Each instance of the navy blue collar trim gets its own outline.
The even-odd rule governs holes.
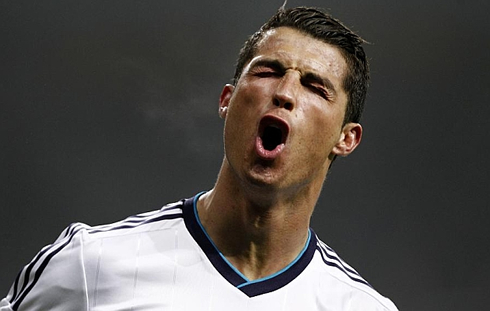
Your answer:
[[[309,239],[304,250],[293,263],[281,271],[268,277],[252,281],[248,280],[228,262],[218,250],[210,239],[200,223],[195,206],[195,202],[199,195],[189,199],[183,200],[183,213],[185,224],[191,235],[199,245],[218,272],[230,283],[249,297],[252,297],[274,291],[286,285],[296,278],[306,268],[313,258],[316,248],[317,241],[314,233],[310,228]]]

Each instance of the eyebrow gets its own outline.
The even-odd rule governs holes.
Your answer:
[[[306,72],[300,77],[303,82],[320,84],[335,94],[337,93],[335,88],[332,82],[328,78],[324,77],[312,72]],[[280,61],[273,59],[261,59],[253,63],[250,68],[265,67],[273,69],[279,72],[285,72],[286,68]]]

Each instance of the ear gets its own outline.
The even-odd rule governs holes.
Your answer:
[[[219,116],[223,119],[225,119],[227,114],[227,110],[232,96],[235,88],[234,86],[230,84],[226,84],[223,88],[223,89],[220,96],[219,105]]]
[[[332,150],[332,153],[339,156],[346,156],[353,152],[355,148],[359,145],[362,135],[362,126],[357,123],[347,123],[343,128],[339,140]]]

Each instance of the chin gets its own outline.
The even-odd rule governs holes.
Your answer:
[[[284,178],[283,174],[276,168],[271,165],[262,165],[258,164],[253,167],[251,171],[247,174],[246,179],[247,177],[247,182],[253,186],[262,188],[265,190],[269,190],[280,189],[280,186]]]

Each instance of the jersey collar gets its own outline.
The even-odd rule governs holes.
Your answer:
[[[216,247],[201,224],[197,211],[196,201],[202,193],[183,201],[183,212],[185,224],[191,235],[201,248],[217,271],[230,283],[249,297],[252,297],[274,291],[286,285],[296,278],[308,265],[311,261],[315,252],[317,242],[315,235],[310,228],[307,243],[302,251],[295,260],[282,270],[274,274],[267,277],[255,280],[249,280],[232,265]]]

